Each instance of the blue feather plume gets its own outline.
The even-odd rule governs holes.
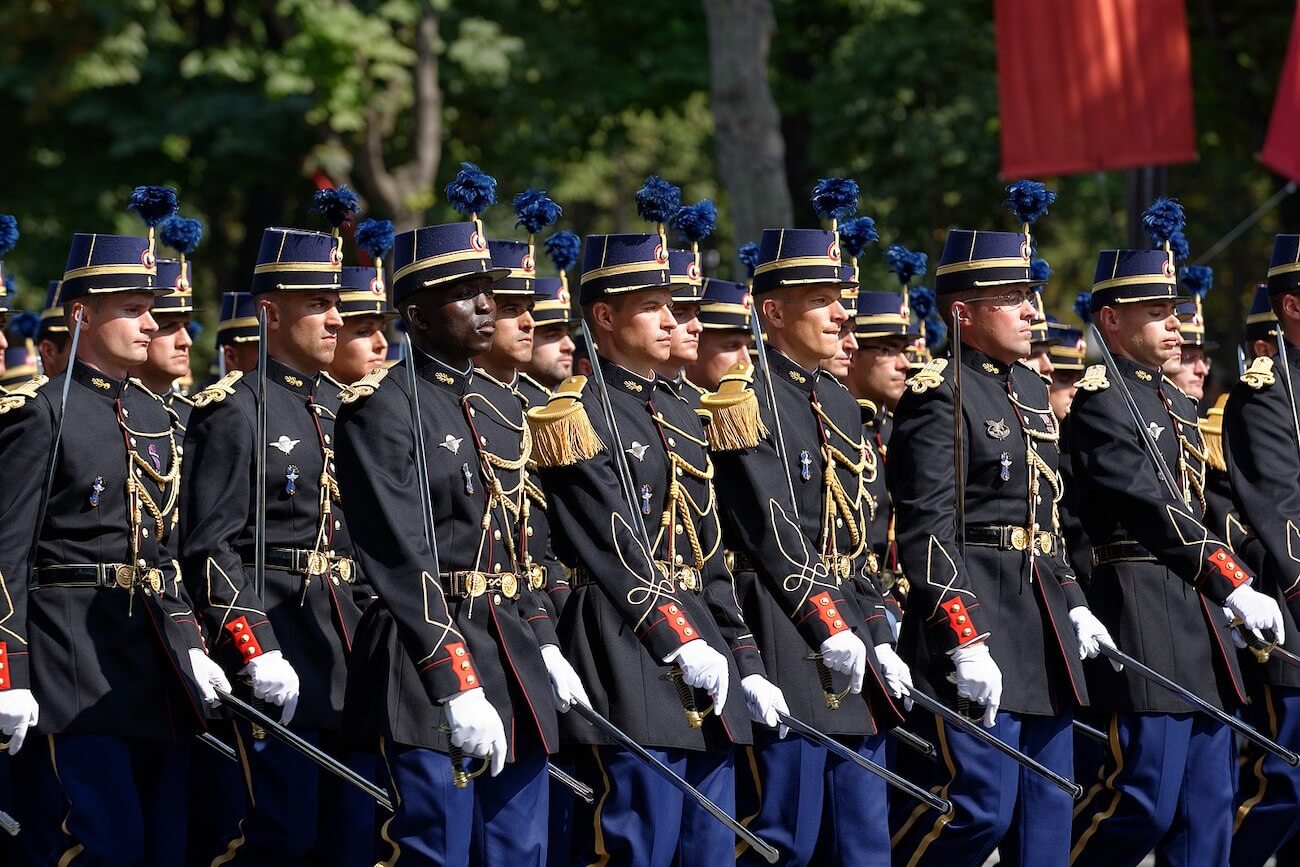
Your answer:
[[[648,222],[659,224],[668,222],[681,206],[681,192],[680,188],[655,175],[650,175],[635,195],[637,210],[641,217]]]
[[[926,333],[925,337],[927,346],[932,352],[938,350],[943,344],[947,337],[947,327],[936,311],[932,311],[930,315],[925,318]]]
[[[1170,241],[1175,233],[1182,232],[1185,226],[1185,211],[1176,198],[1162,198],[1155,201],[1142,215],[1143,227],[1151,241],[1158,246]]]
[[[513,209],[517,218],[516,227],[522,226],[528,234],[533,235],[554,224],[562,214],[562,208],[544,191],[530,188],[516,195],[513,200]]]
[[[309,210],[313,212],[321,213],[330,224],[336,229],[357,212],[360,206],[360,199],[356,192],[345,184],[335,188],[318,189],[313,195],[313,202]]]
[[[480,215],[497,202],[495,178],[480,169],[472,162],[462,162],[460,170],[453,180],[445,187],[445,194],[452,207],[463,216]]]
[[[859,191],[857,181],[846,178],[824,178],[818,180],[812,191],[811,202],[818,215],[825,219],[844,220],[857,214]]]
[[[20,236],[17,219],[12,215],[0,214],[0,257],[4,256],[14,248]]]
[[[1046,283],[1053,273],[1047,261],[1042,258],[1035,258],[1030,262],[1029,274],[1031,281]],[[1041,291],[1041,285],[1033,288],[1037,291]]]
[[[1170,249],[1174,257],[1175,263],[1180,263],[1186,260],[1190,255],[1190,247],[1184,232],[1180,230],[1173,233],[1169,239]]]
[[[164,219],[173,215],[178,211],[179,205],[176,191],[169,187],[149,185],[135,187],[128,198],[128,208],[137,212],[146,225],[152,228]]]
[[[1050,190],[1041,182],[1029,180],[1020,180],[1006,187],[1007,196],[1002,204],[1008,207],[1021,223],[1032,223],[1047,213],[1050,206],[1057,198],[1055,191]]]
[[[191,255],[201,241],[203,234],[203,223],[197,219],[185,218],[178,215],[173,215],[164,219],[159,226],[160,236],[163,243],[184,255]]]
[[[839,223],[838,228],[839,239],[842,250],[855,260],[860,255],[868,243],[878,242],[879,238],[875,225],[875,221],[870,217],[863,216],[849,219]]]
[[[913,288],[908,291],[908,299],[910,308],[920,320],[927,320],[936,309],[936,296],[932,290],[923,286]]]
[[[893,244],[886,251],[886,256],[888,263],[897,276],[901,284],[905,286],[913,279],[925,276],[927,269],[928,256],[923,252],[913,252],[899,244]]]
[[[30,339],[34,340],[38,336],[40,325],[40,315],[30,311],[22,311],[9,317],[8,322],[8,329],[19,338]]]
[[[382,259],[392,247],[394,242],[394,228],[392,222],[388,220],[367,219],[356,226],[355,237],[358,246],[376,260]]]
[[[717,209],[713,201],[705,199],[694,204],[681,207],[671,217],[670,224],[692,244],[697,244],[711,235],[716,228],[717,218]]]
[[[1076,314],[1085,326],[1091,323],[1092,319],[1091,306],[1091,301],[1092,293],[1089,291],[1080,291],[1076,296],[1073,307]]]
[[[753,278],[758,262],[759,252],[759,244],[755,242],[750,242],[740,246],[737,254],[739,260],[745,269],[747,278]]]
[[[1203,299],[1212,287],[1213,281],[1213,269],[1203,265],[1189,265],[1184,267],[1179,271],[1180,282],[1193,296]]]
[[[3,280],[4,290],[6,295],[12,298],[18,293],[18,285],[15,277],[10,274],[5,274]]]
[[[580,247],[580,239],[575,233],[568,231],[558,231],[547,238],[543,244],[544,249],[557,269],[562,272],[566,272],[578,262]]]

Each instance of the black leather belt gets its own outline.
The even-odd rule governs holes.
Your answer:
[[[127,564],[105,563],[101,564],[75,564],[38,567],[33,570],[30,584],[31,588],[74,587],[117,588],[128,589],[134,586],[143,586],[158,592],[162,590],[162,574],[160,569],[145,567],[133,567]]]
[[[310,577],[316,577],[329,574],[346,583],[354,583],[356,576],[356,566],[352,559],[314,550],[276,547],[269,547],[266,552],[266,567],[293,572]],[[245,568],[252,568],[253,564],[245,563]]]
[[[1157,558],[1152,555],[1145,547],[1134,541],[1123,540],[1115,542],[1094,546],[1092,553],[1092,564],[1096,566],[1119,562],[1158,562]]]
[[[843,554],[835,555],[821,555],[820,559],[827,568],[829,577],[834,578],[836,587],[853,577],[853,560],[849,555]],[[739,551],[729,551],[727,557],[730,568],[734,572],[757,571],[756,566],[747,553]],[[879,562],[874,552],[867,552],[868,564],[868,570],[875,573],[878,569]]]
[[[1007,551],[1025,551],[1029,549],[1030,532],[1025,527],[1004,525],[980,525],[966,527],[965,540],[967,544],[992,547]],[[1058,549],[1058,540],[1053,534],[1045,531],[1039,531],[1033,534],[1034,546],[1039,555],[1053,556]]]
[[[665,561],[655,561],[658,568],[663,576],[672,576],[675,585],[682,590],[699,594],[702,590],[702,577],[699,571],[693,567],[682,565],[671,567]],[[586,567],[580,566],[574,570],[571,580],[571,588],[576,589],[596,582],[590,571]]]
[[[473,570],[458,570],[440,575],[444,591],[450,595],[472,599],[490,592],[498,592],[510,599],[517,599],[520,594],[520,579],[514,572],[489,573]]]

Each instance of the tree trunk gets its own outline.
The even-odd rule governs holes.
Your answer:
[[[354,174],[359,191],[372,203],[370,211],[391,218],[397,233],[416,228],[421,224],[426,204],[440,165],[443,104],[438,75],[438,60],[436,52],[438,19],[430,4],[416,27],[416,63],[413,70],[414,106],[413,151],[410,162],[389,169],[385,156],[385,144],[393,134],[397,120],[397,99],[386,100],[386,109],[375,107],[370,110],[366,130],[354,153]]]
[[[775,26],[770,0],[702,0],[708,23],[711,98],[719,174],[729,197],[737,244],[758,240],[763,228],[791,226],[792,204],[785,171],[785,144],[778,110],[770,90],[767,68],[770,46]]]

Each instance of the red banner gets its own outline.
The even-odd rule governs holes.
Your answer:
[[[1297,19],[1293,19],[1290,40],[1276,95],[1265,143],[1258,159],[1267,167],[1293,181],[1300,180],[1300,30],[1295,22],[1300,19],[1300,1],[1297,5]]]
[[[1002,174],[1006,177],[1055,175],[1192,161],[1196,159],[1189,44],[1183,0],[994,0],[1001,123]]]

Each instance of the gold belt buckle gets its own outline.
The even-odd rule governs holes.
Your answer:
[[[1027,550],[1029,542],[1027,531],[1022,527],[1017,526],[1012,528],[1010,538],[1010,543],[1013,550],[1019,551],[1023,551]]]
[[[1046,556],[1051,554],[1052,544],[1051,534],[1047,532],[1040,532],[1035,535],[1037,546],[1039,553]]]
[[[841,580],[848,580],[852,572],[852,562],[850,556],[841,554],[836,556],[836,560],[835,564],[837,573]]]
[[[333,569],[338,578],[345,583],[351,583],[352,579],[352,561],[346,558],[342,558],[333,563]]]
[[[148,588],[157,593],[161,593],[163,584],[161,570],[157,568],[150,568],[143,574],[143,579]]]
[[[539,564],[530,562],[527,566],[527,579],[529,589],[534,591],[539,590],[544,586],[546,571],[544,567]]]
[[[306,574],[311,577],[318,577],[327,573],[329,569],[329,558],[322,552],[313,550],[308,553]]]
[[[736,568],[736,556],[734,551],[726,550],[724,553],[724,562],[729,572],[734,572]]]
[[[129,565],[119,565],[115,571],[115,578],[118,588],[130,590],[134,585],[136,576],[136,567]]]
[[[683,589],[693,592],[699,590],[699,582],[697,572],[694,568],[687,566],[681,566],[676,571],[676,579],[678,583]]]
[[[469,598],[476,598],[483,595],[486,591],[487,587],[487,577],[484,573],[477,571],[468,572],[465,581],[465,595]]]
[[[512,599],[517,596],[519,588],[518,580],[516,574],[512,572],[506,572],[500,574],[500,587],[503,594],[507,597]]]

